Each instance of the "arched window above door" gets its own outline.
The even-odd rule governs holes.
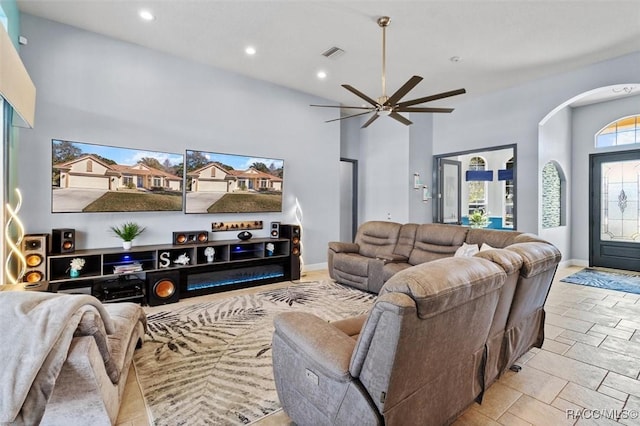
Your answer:
[[[640,115],[635,115],[622,118],[609,124],[595,134],[595,147],[599,148],[640,143]]]

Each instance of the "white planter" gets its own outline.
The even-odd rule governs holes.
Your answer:
[[[123,243],[122,244],[124,249],[127,250],[131,249],[132,245],[132,241],[123,241]]]

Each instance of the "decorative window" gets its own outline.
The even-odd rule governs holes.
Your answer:
[[[486,213],[487,199],[486,195],[487,193],[487,181],[467,181],[468,189],[468,213],[471,214],[477,210],[482,210]],[[486,161],[481,157],[477,156],[470,159],[468,170],[473,171],[486,171]]]
[[[606,147],[624,145],[640,143],[640,115],[636,115],[623,118],[609,124],[599,131],[595,136],[595,144],[596,148],[602,148]]]
[[[513,174],[514,176],[514,158],[512,157],[505,163],[505,168],[504,179],[501,179],[499,170],[499,180],[504,180],[504,198],[503,227],[512,228],[514,224],[514,199],[515,191]]]
[[[566,180],[563,172],[559,164],[554,161],[550,161],[543,166],[542,175],[542,228],[551,228],[566,225],[566,202],[565,198],[566,190]]]
[[[86,172],[92,172],[93,170],[93,164],[92,160],[87,160],[86,163]]]

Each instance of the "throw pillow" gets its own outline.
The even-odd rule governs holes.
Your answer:
[[[471,244],[463,243],[463,245],[457,249],[454,255],[454,257],[468,257],[472,256],[478,252],[479,252],[479,250],[478,245],[474,244]]]
[[[482,251],[491,250],[495,248],[485,243],[483,243],[480,249],[480,251]]]

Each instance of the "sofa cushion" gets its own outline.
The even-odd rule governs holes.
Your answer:
[[[474,244],[471,244],[463,243],[463,245],[457,249],[454,255],[454,257],[469,257],[474,255],[479,252],[479,250],[478,245]]]
[[[346,273],[353,275],[366,277],[368,273],[368,264],[371,259],[354,253],[339,253],[334,256],[333,264],[334,262],[334,268]]]
[[[515,239],[522,232],[514,231],[509,231],[480,228],[470,228],[466,236],[466,242],[470,244],[475,244],[482,245],[484,242],[494,248],[503,248],[516,242]]]
[[[375,221],[371,221],[365,223],[359,227],[354,242],[359,245],[359,253],[363,256],[374,258],[379,255],[392,254],[395,248],[397,242],[401,224],[393,222]]]
[[[527,242],[523,243],[518,243],[510,245],[507,249],[515,252],[521,256],[523,260],[523,264],[520,273],[525,278],[535,276],[552,268],[555,269],[561,258],[561,253],[556,247],[548,243],[536,242]]]
[[[437,260],[408,268],[396,274],[385,283],[379,294],[381,296],[387,293],[403,293],[408,295],[415,301],[419,318],[424,319],[429,318],[460,304],[465,303],[501,287],[506,279],[506,274],[503,269],[491,261],[477,257],[457,257]]]
[[[484,258],[500,265],[505,271],[508,276],[519,271],[523,263],[522,257],[518,255],[514,252],[506,249],[495,249],[491,250],[479,251],[474,257],[479,257]]]
[[[437,224],[422,224],[417,228],[415,244],[409,259],[410,264],[415,265],[446,257],[452,257],[465,240],[468,229],[457,225]]]
[[[399,255],[409,258],[412,251],[415,243],[416,233],[419,225],[414,223],[405,224],[400,228],[398,241],[395,248],[393,253]]]
[[[495,247],[493,247],[486,243],[482,243],[482,245],[480,247],[480,251],[486,251],[495,249]]]

